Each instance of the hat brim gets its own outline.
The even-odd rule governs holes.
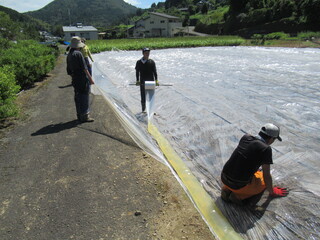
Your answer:
[[[72,48],[82,48],[86,45],[84,43],[80,42],[76,43],[71,43],[70,46]]]
[[[277,138],[279,141],[282,141],[282,139],[279,135]]]

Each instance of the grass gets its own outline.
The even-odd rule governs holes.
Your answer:
[[[247,39],[242,45],[243,46],[255,46],[274,47],[279,47],[298,48],[319,48],[320,46],[320,41],[318,40],[312,41],[306,40],[306,41],[299,39],[295,39],[291,38],[293,39],[288,39],[270,40],[266,40],[262,45],[260,40],[255,42],[251,39]]]
[[[245,39],[238,36],[209,36],[207,37],[185,37],[163,38],[152,38],[130,39],[120,39],[98,40],[91,40],[87,41],[89,47],[92,53],[97,53],[105,51],[118,50],[140,50],[145,47],[152,49],[179,48],[199,47],[210,46],[255,46],[278,47],[294,47],[301,48],[305,47],[312,48],[320,48],[320,43],[319,38],[312,40],[304,40],[299,37],[284,39],[272,40],[258,41],[254,41],[251,39]]]
[[[206,46],[238,46],[243,44],[247,41],[241,37],[235,36],[212,36],[208,37],[185,37],[163,38],[153,38],[131,39],[120,39],[100,40],[96,40],[88,41],[88,45],[92,53],[98,53],[103,51],[120,50],[139,50],[145,47],[148,47],[152,49],[177,48],[197,47]]]

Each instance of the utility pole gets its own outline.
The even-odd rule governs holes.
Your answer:
[[[69,26],[71,26],[71,18],[70,9],[68,7],[68,11],[69,21]]]

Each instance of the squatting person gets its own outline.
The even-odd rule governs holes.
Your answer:
[[[242,137],[237,147],[234,151],[229,159],[225,164],[222,171],[221,176],[222,183],[224,184],[221,191],[221,198],[226,201],[242,205],[244,200],[261,193],[266,189],[271,197],[285,197],[288,193],[287,188],[273,187],[272,177],[270,173],[270,164],[273,164],[272,153],[272,148],[269,146],[277,139],[282,142],[280,135],[280,128],[272,123],[266,123],[261,129],[258,136],[254,136],[246,134]],[[262,171],[258,170],[262,165]]]

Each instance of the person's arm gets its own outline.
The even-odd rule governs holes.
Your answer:
[[[157,73],[156,65],[154,61],[153,63],[153,72],[155,79],[157,87],[158,86],[159,86],[158,78]]]
[[[84,69],[85,72],[91,84],[92,85],[96,83],[94,82],[92,77],[87,69]]]
[[[88,47],[88,55],[92,62],[94,62],[94,60],[93,59],[90,51]]]
[[[139,64],[137,61],[135,69],[136,71],[136,85],[140,85],[139,76],[140,76],[139,69],[138,63]]]
[[[264,180],[266,185],[266,187],[269,193],[269,196],[274,197],[283,197],[287,196],[289,192],[287,189],[288,188],[273,187],[273,183],[271,174],[270,173],[270,164],[263,164],[262,167]]]
[[[273,182],[272,177],[270,171],[270,164],[263,164],[262,167],[263,175],[267,190],[268,190],[269,194],[273,194]]]

